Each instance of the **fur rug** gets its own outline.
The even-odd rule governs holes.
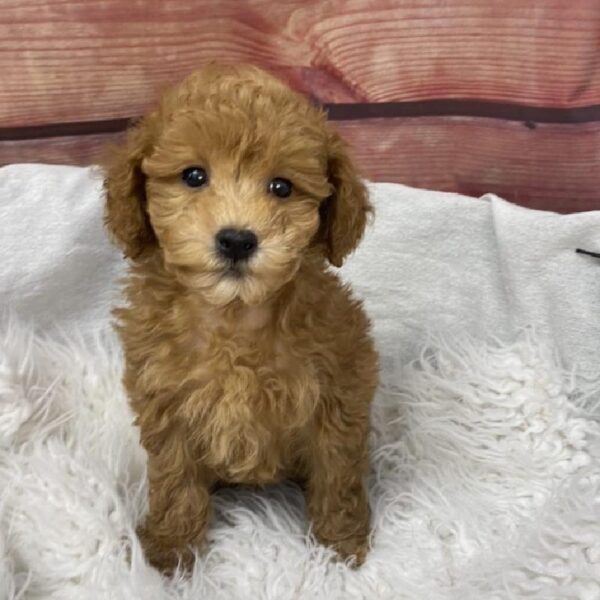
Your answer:
[[[562,372],[551,350],[526,332],[510,345],[469,340],[433,341],[415,362],[401,368],[388,365],[385,381],[392,381],[379,392],[373,412],[371,495],[374,546],[364,566],[357,571],[332,560],[331,552],[310,541],[302,496],[291,483],[263,490],[231,489],[218,492],[210,534],[210,551],[199,559],[190,578],[163,579],[144,562],[134,531],[146,508],[145,462],[120,383],[121,356],[111,332],[86,339],[72,335],[42,339],[13,318],[0,327],[0,599],[250,599],[478,599],[518,598],[591,600],[600,598],[600,427],[595,419],[600,395],[568,373]]]

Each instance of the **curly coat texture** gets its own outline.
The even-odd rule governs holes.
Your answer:
[[[149,515],[139,532],[149,561],[167,573],[181,560],[187,567],[193,558],[192,548],[201,546],[210,515],[210,495],[215,486],[231,483],[262,485],[290,477],[303,482],[314,535],[320,542],[333,546],[342,557],[363,561],[368,547],[369,513],[364,481],[368,466],[369,408],[377,382],[377,360],[363,308],[326,264],[339,265],[360,241],[371,206],[342,140],[328,127],[323,112],[267,74],[254,67],[208,65],[165,94],[158,107],[130,129],[123,147],[115,149],[106,168],[106,225],[132,264],[126,287],[127,305],[115,311],[126,360],[124,381],[148,455]],[[252,230],[259,248],[247,262],[233,266],[216,251],[215,235],[224,228]],[[185,185],[180,174],[191,166],[201,166],[208,173],[208,183],[195,189]],[[282,199],[269,192],[269,182],[276,177],[288,179],[294,188],[291,197]]]

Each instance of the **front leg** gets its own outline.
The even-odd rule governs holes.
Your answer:
[[[200,466],[189,453],[179,433],[174,433],[158,448],[153,447],[148,456],[149,502],[149,513],[143,526],[137,530],[147,559],[154,567],[167,574],[171,574],[180,561],[185,570],[192,567],[194,557],[192,548],[201,545],[209,518],[210,498],[210,490],[213,480],[209,473]]]
[[[368,471],[368,439],[369,425],[368,404],[351,411],[345,410],[341,403],[321,411],[311,440],[311,456],[306,493],[309,514],[313,522],[313,533],[320,543],[333,547],[343,559],[354,557],[356,566],[362,564],[368,550],[369,522],[369,508],[365,482]]]

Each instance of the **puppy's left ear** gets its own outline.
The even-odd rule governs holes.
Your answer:
[[[328,178],[333,189],[331,196],[325,200],[321,208],[322,230],[325,240],[327,258],[332,265],[340,267],[347,255],[355,249],[363,235],[368,216],[374,211],[369,203],[367,190],[349,156],[347,146],[337,133],[330,132],[328,142]]]

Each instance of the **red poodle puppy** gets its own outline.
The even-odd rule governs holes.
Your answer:
[[[201,544],[209,519],[211,490],[218,484],[239,483],[262,485],[292,477],[305,483],[308,510],[317,540],[362,563],[368,547],[369,514],[365,482],[368,466],[369,408],[378,380],[377,359],[363,307],[328,267],[328,262],[338,267],[359,242],[371,209],[366,191],[339,136],[329,128],[322,111],[258,68],[209,66],[197,71],[163,97],[158,107],[129,130],[124,146],[115,151],[106,169],[106,225],[131,262],[124,307],[115,311],[126,360],[124,381],[148,457],[150,512],[139,534],[150,563],[168,572],[181,560],[189,567],[194,547]]]

